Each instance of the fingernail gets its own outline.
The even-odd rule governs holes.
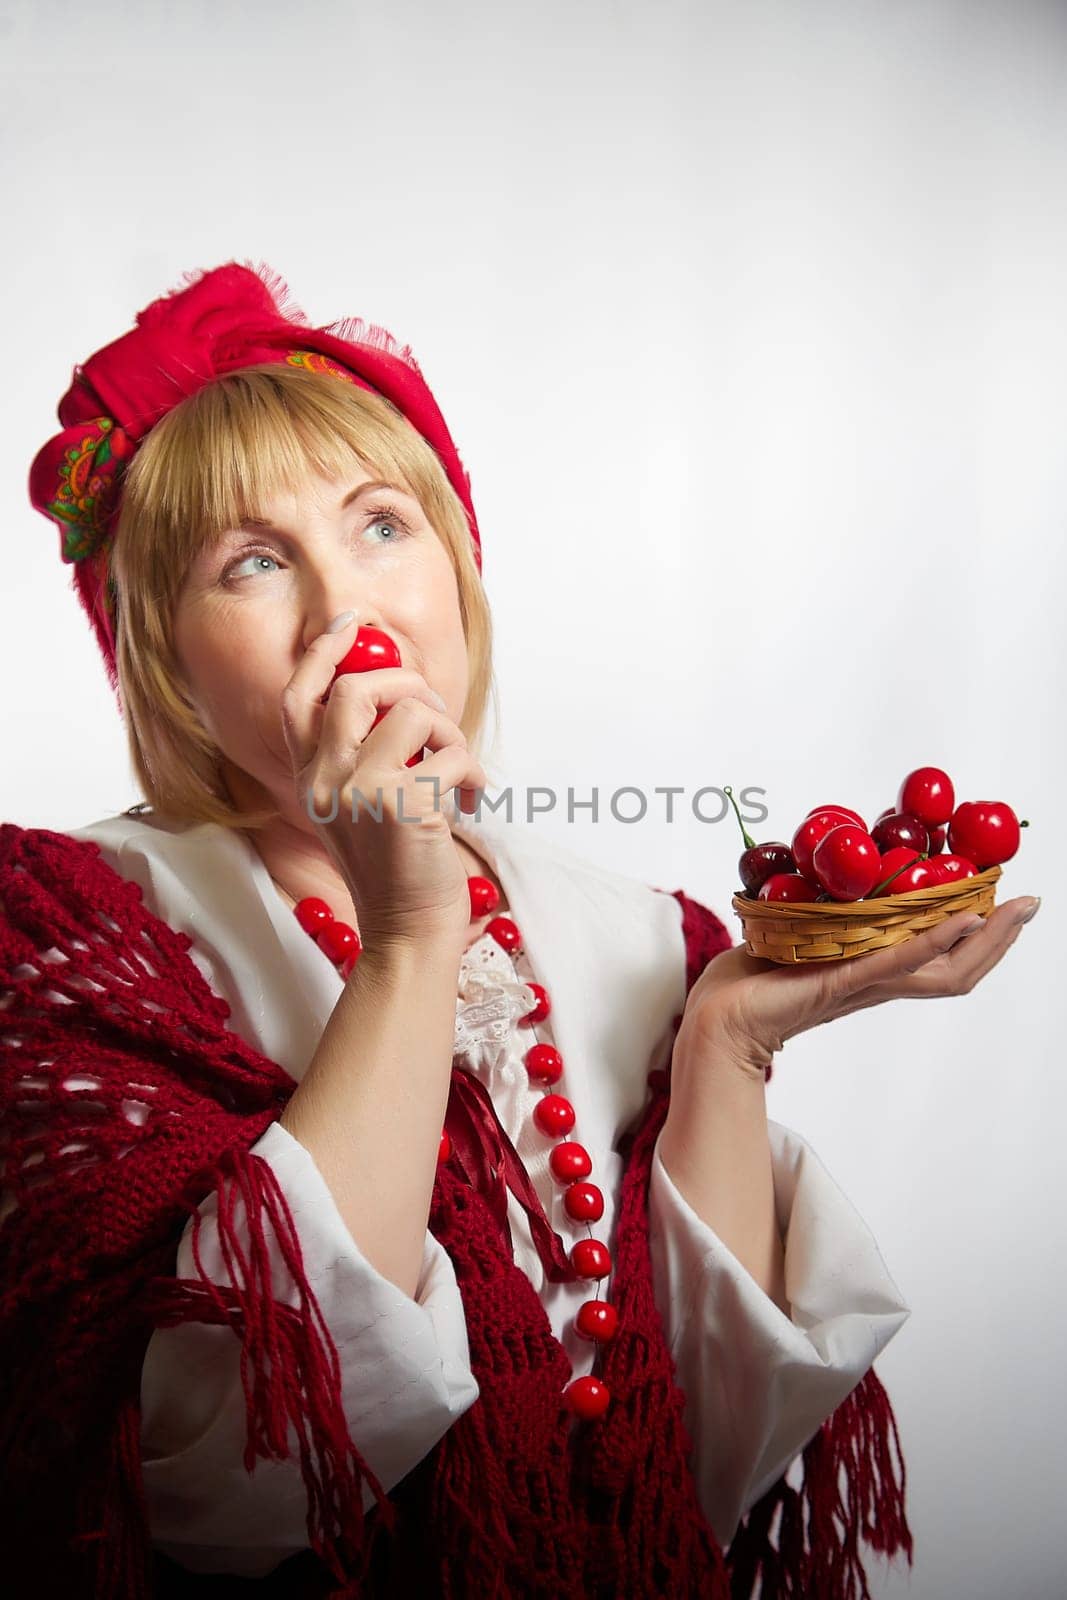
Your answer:
[[[431,695],[434,701],[441,710],[446,710],[446,703],[442,696],[435,691],[431,690]]]
[[[331,633],[339,632],[350,624],[355,616],[354,610],[348,610],[336,616],[325,631]]]
[[[957,936],[957,940],[979,931],[985,926],[984,918],[978,917],[975,920],[962,926]]]
[[[1028,905],[1016,916],[1015,920],[1016,924],[1020,924],[1030,921],[1038,910],[1041,903],[1041,898],[1037,897],[1028,903]]]

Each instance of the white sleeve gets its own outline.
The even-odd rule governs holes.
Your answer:
[[[778,1224],[785,1244],[785,1286],[792,1317],[787,1317],[675,1187],[655,1146],[650,1177],[649,1222],[655,1293],[686,1400],[685,1421],[693,1446],[693,1464],[702,1506],[723,1548],[733,1539],[741,1518],[769,1489],[861,1379],[911,1313],[890,1276],[870,1230],[809,1145],[792,1130],[768,1120]]]
[[[250,1149],[269,1162],[290,1206],[308,1280],[339,1353],[344,1411],[351,1438],[387,1492],[417,1464],[479,1395],[470,1366],[466,1322],[453,1267],[447,1252],[427,1230],[420,1278],[414,1300],[373,1268],[356,1245],[310,1152],[276,1121]],[[282,1462],[257,1458],[252,1475],[245,1472],[246,1404],[240,1373],[240,1340],[230,1327],[189,1323],[153,1330],[143,1365],[141,1383],[143,1473],[152,1543],[190,1570],[262,1577],[294,1552],[311,1547],[306,1528],[307,1504],[295,1432],[290,1425],[291,1458]],[[230,1282],[219,1246],[215,1192],[201,1203],[200,1253],[205,1272],[223,1286]],[[267,1223],[276,1299],[295,1306],[299,1295]],[[197,1280],[190,1217],[178,1249],[177,1276]],[[244,1205],[235,1200],[235,1227],[246,1227]],[[364,1485],[364,1506],[375,1504],[369,1485]]]

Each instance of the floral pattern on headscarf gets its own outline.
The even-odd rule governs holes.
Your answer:
[[[95,555],[108,534],[110,522],[117,503],[119,482],[135,447],[126,432],[109,417],[101,416],[82,424],[73,443],[66,448],[58,465],[57,491],[47,508],[63,529],[62,560],[68,564]]]
[[[75,436],[64,451],[57,466],[58,490],[46,509],[63,526],[62,559],[68,564],[97,555],[112,531],[112,521],[119,500],[122,476],[141,441],[135,441],[110,417],[100,416],[80,424],[73,432]],[[352,374],[332,359],[317,352],[300,350],[288,353],[283,359],[289,364],[314,371],[325,372],[355,383]],[[113,595],[108,595],[104,603],[113,602]]]

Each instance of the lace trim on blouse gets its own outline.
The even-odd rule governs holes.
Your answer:
[[[501,1066],[521,1017],[534,1008],[537,998],[530,985],[518,978],[512,958],[487,932],[464,951],[459,972],[453,1054],[465,1057],[472,1069],[492,1070]]]

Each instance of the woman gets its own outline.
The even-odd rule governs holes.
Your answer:
[[[958,916],[900,948],[814,971],[782,972],[745,955],[712,912],[482,816],[478,742],[491,683],[490,626],[468,478],[411,352],[356,322],[311,329],[273,276],[229,263],[149,306],[130,332],[80,366],[30,478],[33,503],[56,522],[128,727],[131,759],[148,804],[67,834],[0,828],[4,995],[3,1416],[5,1550],[34,1593],[207,1594],[257,1579],[262,1593],[747,1594],[866,1592],[857,1544],[912,1554],[889,1438],[896,1424],[871,1364],[909,1315],[868,1230],[801,1138],[765,1118],[772,1055],[790,1036],[865,1005],[969,990],[1017,936],[1018,900],[997,908],[974,939]],[[402,664],[338,673],[362,628],[389,635]]]

